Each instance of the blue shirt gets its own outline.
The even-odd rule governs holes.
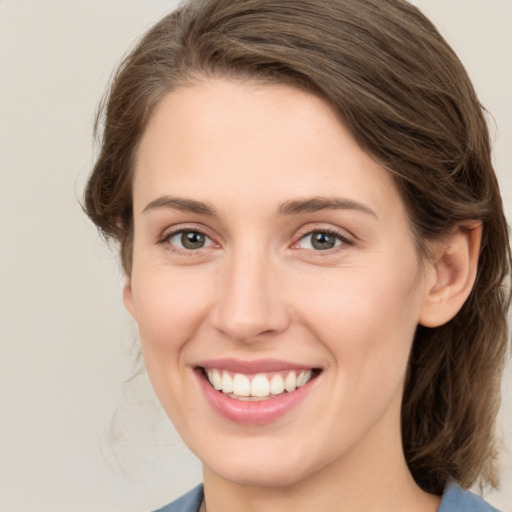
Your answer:
[[[449,484],[446,488],[438,512],[499,512],[478,496],[468,491],[461,489],[457,484]],[[154,512],[198,512],[204,496],[203,484],[200,484],[186,494],[175,501]]]

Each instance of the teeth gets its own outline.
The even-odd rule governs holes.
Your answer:
[[[222,381],[222,387],[221,385],[222,392],[227,394],[233,392],[233,380],[229,374],[229,373],[225,371],[223,372]]]
[[[291,392],[295,390],[296,388],[296,373],[294,372],[290,372],[286,377],[284,381],[284,387],[286,391]]]
[[[216,369],[208,369],[207,374],[208,380],[215,389],[234,398],[245,400],[257,400],[263,398],[269,398],[281,394],[285,391],[292,392],[298,388],[305,385],[312,378],[313,374],[312,370],[305,370],[298,373],[295,371],[290,371],[286,374],[276,373],[269,378],[266,374],[256,374],[251,380],[244,374],[236,373],[232,376],[229,372]]]
[[[251,383],[251,396],[256,397],[264,397],[269,396],[270,392],[270,385],[269,381],[265,375],[258,374],[254,377]]]
[[[233,394],[244,397],[250,396],[251,392],[251,383],[246,375],[237,373],[233,379]]]
[[[299,375],[297,379],[297,387],[300,387],[304,385],[311,379],[312,375],[312,370],[307,370],[309,371],[302,371]]]
[[[222,387],[222,383],[219,371],[215,369],[210,371],[208,376],[209,376],[210,381],[216,390],[220,390]]]
[[[283,393],[285,388],[284,387],[284,382],[282,376],[279,374],[275,374],[272,378],[270,382],[270,391],[273,395],[277,395]]]

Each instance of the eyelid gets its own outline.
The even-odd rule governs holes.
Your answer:
[[[193,253],[198,253],[205,249],[216,246],[219,247],[219,245],[215,238],[206,227],[196,224],[180,224],[165,228],[157,240],[157,244],[162,245],[168,245],[168,249],[173,251],[173,252],[185,254],[189,255]],[[174,246],[170,242],[171,238],[179,234],[187,231],[190,232],[196,232],[205,236],[212,243],[205,247],[194,249],[188,249]]]
[[[323,224],[316,223],[306,225],[299,229],[291,246],[292,249],[302,250],[316,253],[331,254],[338,251],[355,244],[356,237],[349,233],[344,229]],[[193,253],[198,253],[205,249],[212,247],[220,247],[216,236],[211,234],[211,230],[204,225],[184,223],[171,226],[163,230],[156,242],[160,245],[168,245],[169,249],[178,252],[189,255]],[[300,241],[308,236],[318,232],[332,235],[339,239],[342,243],[330,249],[323,250],[303,249],[296,246]],[[187,249],[174,246],[170,243],[170,238],[186,231],[197,232],[202,234],[212,242],[208,246],[196,249]]]
[[[354,237],[348,234],[346,230],[330,226],[326,226],[321,224],[316,224],[311,227],[307,226],[300,229],[291,247],[298,250],[302,248],[296,246],[300,241],[314,233],[325,233],[333,236],[339,239],[342,243],[330,249],[322,250],[302,249],[306,251],[312,251],[318,253],[328,254],[340,250],[345,247],[354,245],[355,243]]]
[[[182,250],[191,251],[195,252],[201,249],[214,245],[213,240],[207,235],[196,230],[192,230],[184,229],[186,230],[181,230],[171,234],[167,237],[167,241],[171,241],[172,239],[179,238],[183,237],[184,234],[188,234],[192,233],[200,235],[204,237],[205,244],[201,247],[194,249],[189,249],[185,247],[178,247]],[[173,246],[178,245],[173,242],[172,243]]]

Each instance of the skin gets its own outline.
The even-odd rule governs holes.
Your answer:
[[[417,324],[438,325],[459,308],[472,285],[471,255],[478,249],[478,236],[459,229],[437,249],[435,260],[421,263],[403,204],[389,174],[359,148],[337,117],[319,98],[288,87],[212,80],[175,90],[162,100],[149,122],[138,153],[133,191],[135,232],[132,275],[125,281],[124,302],[138,324],[148,374],[163,406],[188,446],[203,461],[206,501],[208,512],[295,510],[354,511],[435,511],[440,499],[420,491],[410,475],[401,448],[400,407],[409,351]],[[220,417],[207,403],[193,367],[198,361],[213,358],[237,358],[246,361],[274,358],[323,369],[304,400],[284,417],[265,425],[240,425]],[[283,205],[313,198],[343,199],[343,207],[283,213]],[[206,246],[189,251],[180,244],[180,228],[205,233]],[[336,247],[326,250],[314,249],[308,232],[335,232]],[[168,204],[169,196],[203,203],[207,209],[192,211]]]

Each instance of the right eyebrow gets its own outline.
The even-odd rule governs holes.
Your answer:
[[[142,213],[157,209],[172,209],[187,212],[195,213],[210,216],[216,215],[216,210],[210,205],[204,202],[191,199],[182,198],[170,196],[162,196],[148,203],[143,210]]]
[[[333,197],[315,197],[303,199],[287,201],[281,205],[279,211],[281,215],[295,215],[310,212],[317,212],[323,210],[353,210],[365,213],[377,218],[376,213],[366,205],[349,199]]]

